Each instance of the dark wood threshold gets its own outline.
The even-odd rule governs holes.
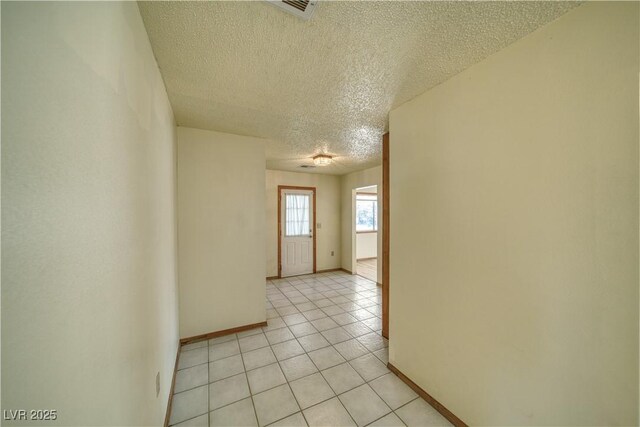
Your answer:
[[[169,427],[170,416],[172,407],[172,402],[174,393],[175,383],[180,354],[181,344],[179,343],[177,351],[175,363],[173,373],[172,380],[169,392],[168,402],[166,410],[165,420],[164,423],[164,427]]]
[[[267,279],[265,280],[273,280],[280,279],[280,276],[270,276],[265,278]]]
[[[388,362],[387,367],[412,389],[423,399],[428,403],[456,427],[468,427],[466,423],[465,423],[448,409],[410,379],[394,366]]]
[[[267,321],[246,325],[228,329],[204,334],[186,338],[180,339],[180,344],[184,345],[200,341],[211,339],[252,329],[267,326]]]

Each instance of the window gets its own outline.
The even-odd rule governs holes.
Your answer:
[[[310,214],[309,210],[310,204],[310,196],[305,194],[285,194],[286,199],[285,204],[286,210],[285,215],[285,234],[287,237],[308,235],[311,233],[310,224]]]
[[[378,227],[377,220],[377,214],[378,210],[377,201],[377,194],[370,194],[356,193],[356,231],[377,231]]]

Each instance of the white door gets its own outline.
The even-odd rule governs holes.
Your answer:
[[[313,273],[314,246],[313,241],[313,191],[305,190],[283,189],[280,199],[281,207],[281,276],[283,277]]]

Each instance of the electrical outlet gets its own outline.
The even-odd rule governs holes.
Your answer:
[[[331,251],[331,256],[334,256],[334,251]]]
[[[160,389],[160,374],[161,373],[157,372],[156,379],[156,397],[160,396],[159,395]]]

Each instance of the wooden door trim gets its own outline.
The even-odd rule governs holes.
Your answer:
[[[282,278],[281,272],[282,268],[281,263],[282,232],[281,215],[281,198],[283,190],[301,190],[312,191],[313,195],[313,237],[313,273],[317,273],[316,262],[316,187],[289,186],[283,185],[278,185],[278,194],[277,201],[278,205],[277,209],[278,215],[278,259],[278,278]]]
[[[382,202],[383,206],[382,221],[383,225],[382,230],[382,336],[389,339],[389,265],[390,235],[390,215],[389,208],[390,204],[389,181],[389,134],[388,132],[383,135],[383,151],[382,174],[382,189],[383,193]]]
[[[418,395],[456,427],[468,427],[466,423],[459,418],[443,405],[418,385],[405,375],[396,367],[390,363],[387,363],[387,368],[391,371],[406,384],[418,394]]]

